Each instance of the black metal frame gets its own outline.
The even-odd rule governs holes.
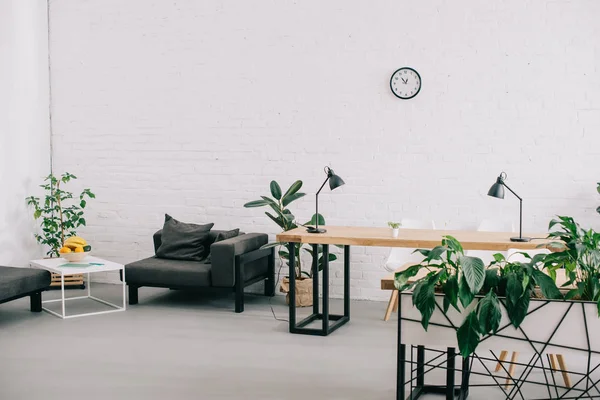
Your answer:
[[[30,296],[30,310],[33,312],[42,312],[42,292],[47,289],[39,289],[37,290],[21,294],[0,300],[0,304],[6,303],[15,300],[25,297]]]
[[[235,312],[240,313],[244,311],[244,288],[260,281],[265,280],[264,295],[271,297],[275,295],[275,248],[270,248],[266,249],[259,249],[235,256],[234,277],[234,286],[231,288],[205,287],[176,286],[172,285],[163,285],[151,283],[146,284],[142,283],[131,284],[127,282],[128,290],[129,305],[133,305],[138,304],[138,289],[145,286],[150,287],[158,287],[183,290],[198,289],[204,289],[233,291],[235,294]],[[244,280],[244,265],[257,260],[268,257],[268,267],[266,273],[248,280]]]
[[[289,264],[289,333],[322,336],[327,336],[349,321],[350,319],[350,245],[344,245],[344,315],[330,314],[329,309],[329,244],[322,245],[323,252],[322,256],[323,262],[323,309],[321,313],[319,310],[319,288],[318,257],[313,257],[312,269],[313,273],[313,313],[301,321],[296,322],[296,292],[295,283],[296,279],[295,264],[295,257],[290,257]],[[322,328],[306,328],[307,325],[320,319],[322,322]],[[288,243],[289,254],[294,255],[296,243]],[[318,254],[318,244],[312,244],[313,254]]]
[[[448,348],[444,351],[411,345],[410,360],[406,356],[406,345],[401,342],[402,321],[421,322],[415,319],[402,317],[402,307],[398,306],[397,390],[396,399],[404,399],[406,384],[410,384],[410,392],[407,399],[417,399],[423,394],[430,393],[445,394],[447,400],[454,399],[456,395],[460,400],[467,399],[470,387],[498,387],[503,391],[507,399],[519,398],[524,400],[571,399],[600,399],[600,379],[593,380],[590,374],[600,370],[600,362],[592,368],[591,359],[593,354],[600,355],[600,351],[591,350],[585,306],[586,302],[571,302],[546,342],[531,340],[523,328],[518,328],[524,338],[514,337],[501,334],[510,324],[499,328],[496,335],[503,338],[528,342],[535,353],[527,363],[511,363],[525,368],[519,377],[510,376],[505,365],[509,362],[501,362],[494,352],[490,351],[492,357],[485,357],[475,353],[470,357],[463,359],[462,366],[462,378],[460,387],[455,387],[454,377],[456,352],[454,348]],[[570,311],[577,308],[580,303],[585,327],[587,348],[580,348],[550,342]],[[585,373],[567,370],[552,370],[548,354],[545,361],[543,355],[549,345],[554,347],[584,352],[588,354],[587,369]],[[439,368],[447,370],[446,386],[425,385],[425,377],[428,372]],[[526,398],[521,390],[526,383],[532,385],[541,385],[547,388],[548,397],[537,399]],[[553,373],[564,372],[580,377],[570,388],[557,383]],[[491,378],[495,382],[488,384],[469,384],[470,374]],[[485,365],[484,361],[499,363],[506,376],[496,375]],[[534,370],[541,370],[544,376],[544,382],[528,379]],[[450,329],[455,332],[458,328],[446,317],[448,324],[431,323],[429,324]],[[535,300],[542,304],[538,307],[529,311],[527,315],[542,309],[554,300]],[[472,369],[474,360],[477,360],[486,372],[477,372]],[[425,350],[439,354],[425,363]],[[406,363],[411,366],[411,378],[406,382]],[[440,363],[433,363],[445,354],[446,359]],[[413,352],[416,348],[417,360],[413,362]],[[509,376],[509,385],[498,380],[506,380]],[[534,344],[543,345],[539,351]],[[488,335],[480,341],[484,341],[492,336]],[[506,308],[505,303],[501,298],[500,303]],[[442,311],[436,301],[437,308]],[[585,387],[577,387],[583,383]],[[399,293],[399,300],[403,294]],[[425,370],[426,365],[429,369]]]

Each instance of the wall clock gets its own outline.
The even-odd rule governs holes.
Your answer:
[[[418,72],[412,68],[408,67],[402,67],[393,73],[390,80],[390,87],[393,94],[400,99],[410,99],[416,96],[420,92],[421,86],[421,78]]]

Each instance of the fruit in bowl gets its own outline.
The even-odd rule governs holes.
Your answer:
[[[87,243],[85,239],[77,236],[73,236],[68,238],[64,243],[62,248],[59,251],[61,257],[71,262],[77,262],[81,261],[91,253],[91,246]]]

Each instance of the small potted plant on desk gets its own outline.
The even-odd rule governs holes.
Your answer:
[[[388,222],[388,226],[392,229],[392,236],[393,238],[397,238],[399,234],[399,229],[401,225],[401,223],[397,222],[390,222],[392,221]]]
[[[289,254],[287,247],[282,243],[275,242],[267,244],[262,248],[279,247],[278,253],[281,259],[288,260],[292,257],[295,257],[296,272],[296,306],[301,307],[313,306],[313,289],[312,280],[313,274],[317,273],[323,269],[322,246],[318,246],[317,255],[313,254],[313,250],[309,246],[305,247],[300,243],[296,243],[294,254]],[[304,183],[300,180],[296,180],[284,194],[279,184],[275,181],[271,181],[270,186],[270,190],[272,197],[265,196],[261,196],[261,200],[257,200],[246,203],[243,207],[250,208],[268,206],[275,212],[273,214],[267,211],[264,213],[284,231],[288,231],[297,228],[298,224],[295,221],[295,217],[287,207],[294,201],[305,196],[305,193],[298,192]],[[302,250],[312,257],[318,257],[318,271],[314,271],[312,267],[309,271],[303,270],[301,259]],[[314,214],[311,219],[312,220],[300,225],[315,225],[318,220],[318,225],[325,225],[325,218],[320,214]],[[289,277],[284,277],[281,282],[280,287],[281,292],[288,293],[289,289]],[[328,258],[330,262],[337,259],[336,255],[330,253]],[[289,293],[286,298],[289,305]]]
[[[91,248],[84,239],[77,236],[77,228],[87,225],[84,216],[84,211],[88,200],[96,197],[89,189],[85,189],[75,198],[72,193],[62,189],[60,186],[78,178],[74,175],[67,172],[58,177],[52,174],[48,175],[40,187],[44,189],[46,193],[43,199],[33,196],[26,198],[27,204],[33,207],[34,211],[33,215],[36,220],[41,219],[41,234],[36,232],[35,237],[38,243],[48,247],[47,256],[51,258],[64,256],[73,261],[81,259],[84,254],[89,252]],[[65,287],[85,287],[82,274],[65,276]],[[61,283],[60,275],[52,274],[52,280],[51,287],[60,287]]]

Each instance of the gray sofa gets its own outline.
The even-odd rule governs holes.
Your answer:
[[[32,312],[38,312],[42,311],[42,300],[41,293],[49,287],[51,282],[51,275],[48,271],[30,268],[24,268],[4,267],[0,266],[0,304],[28,296],[30,297],[30,308]]]
[[[129,304],[133,305],[138,303],[138,288],[143,287],[162,287],[166,288],[195,290],[207,288],[218,288],[235,291],[235,312],[239,313],[244,311],[244,287],[265,279],[264,295],[269,296],[274,296],[275,288],[275,276],[274,269],[275,257],[274,248],[266,249],[259,249],[268,242],[268,235],[259,233],[240,234],[239,236],[214,243],[218,234],[223,231],[211,230],[209,239],[210,247],[210,263],[195,261],[187,261],[158,258],[155,256],[125,265],[126,282],[128,287]],[[162,229],[153,235],[155,251],[161,246]]]

